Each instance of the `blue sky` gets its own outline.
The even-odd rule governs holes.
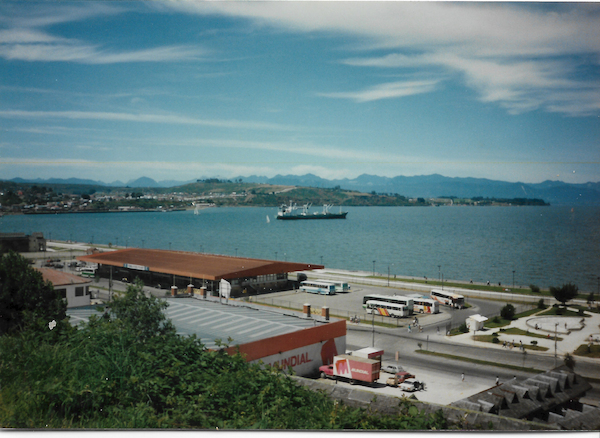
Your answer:
[[[0,178],[77,177],[110,182],[148,176],[156,180],[313,173],[325,178],[353,178],[364,173],[384,176],[441,174],[452,177],[480,177],[507,181],[536,182],[555,180],[576,183],[600,180],[600,4],[590,3],[274,2],[0,2]]]

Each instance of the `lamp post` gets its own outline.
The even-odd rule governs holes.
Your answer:
[[[374,259],[373,261],[373,278],[375,275],[375,265],[376,261]]]
[[[374,338],[375,334],[374,327],[374,313],[372,313],[372,347],[374,347]]]
[[[277,257],[278,253],[279,252],[275,251],[275,260],[277,260]]]
[[[237,256],[238,249],[236,246],[235,250],[235,254],[237,258]]]
[[[515,270],[512,271],[513,277],[512,287],[514,290],[515,284]]]
[[[441,281],[441,265],[438,265],[438,281]]]
[[[554,368],[556,368],[557,364],[557,329],[558,323],[555,323],[555,337],[554,341],[555,345],[554,362]]]

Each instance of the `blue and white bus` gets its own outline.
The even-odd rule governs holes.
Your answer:
[[[300,283],[300,290],[308,293],[312,293],[328,295],[334,295],[336,292],[336,288],[334,283],[325,281],[313,280],[305,280]]]

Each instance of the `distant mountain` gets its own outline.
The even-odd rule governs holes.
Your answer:
[[[447,177],[437,174],[422,176],[399,176],[391,178],[364,174],[354,179],[327,180],[311,174],[301,176],[293,175],[278,175],[272,178],[256,176],[240,177],[246,182],[331,188],[338,186],[343,189],[365,192],[388,193],[395,193],[409,197],[417,197],[432,198],[446,196],[453,196],[461,198],[472,198],[478,196],[492,198],[515,198],[542,199],[554,205],[600,205],[600,183],[570,184],[559,181],[546,181],[534,184],[505,182],[479,178],[455,178]]]
[[[96,185],[106,186],[107,184],[103,182],[94,180],[74,178],[63,179],[59,178],[41,179],[42,178],[32,179],[15,178],[8,180],[17,183],[22,183],[45,184],[59,184],[82,185]]]
[[[131,180],[122,186],[134,187],[139,188],[163,188],[174,187],[183,185],[188,184],[192,182],[196,182],[196,180],[184,181],[166,180],[158,182],[151,178],[147,177],[142,177],[135,180]]]
[[[600,182],[580,184],[571,184],[559,181],[546,181],[534,184],[522,183],[515,183],[478,178],[447,177],[437,174],[418,176],[397,176],[393,178],[364,174],[352,179],[328,180],[312,174],[304,175],[277,175],[271,178],[253,175],[245,177],[241,176],[232,179],[250,183],[325,188],[339,187],[343,189],[369,193],[371,192],[397,194],[414,198],[420,197],[430,198],[455,196],[461,198],[485,197],[492,198],[516,198],[541,199],[553,205],[600,205]],[[74,184],[117,187],[146,188],[166,188],[184,185],[195,181],[157,181],[147,176],[123,183],[118,181],[108,184],[103,182],[76,178],[62,179],[57,178],[28,180],[17,178],[10,180],[19,183],[26,182],[38,184]]]

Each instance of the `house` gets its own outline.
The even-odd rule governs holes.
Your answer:
[[[59,291],[64,299],[66,299],[68,308],[87,306],[91,305],[91,298],[89,288],[90,279],[83,278],[72,274],[49,268],[34,268],[42,273],[44,280],[52,283],[55,290]]]

